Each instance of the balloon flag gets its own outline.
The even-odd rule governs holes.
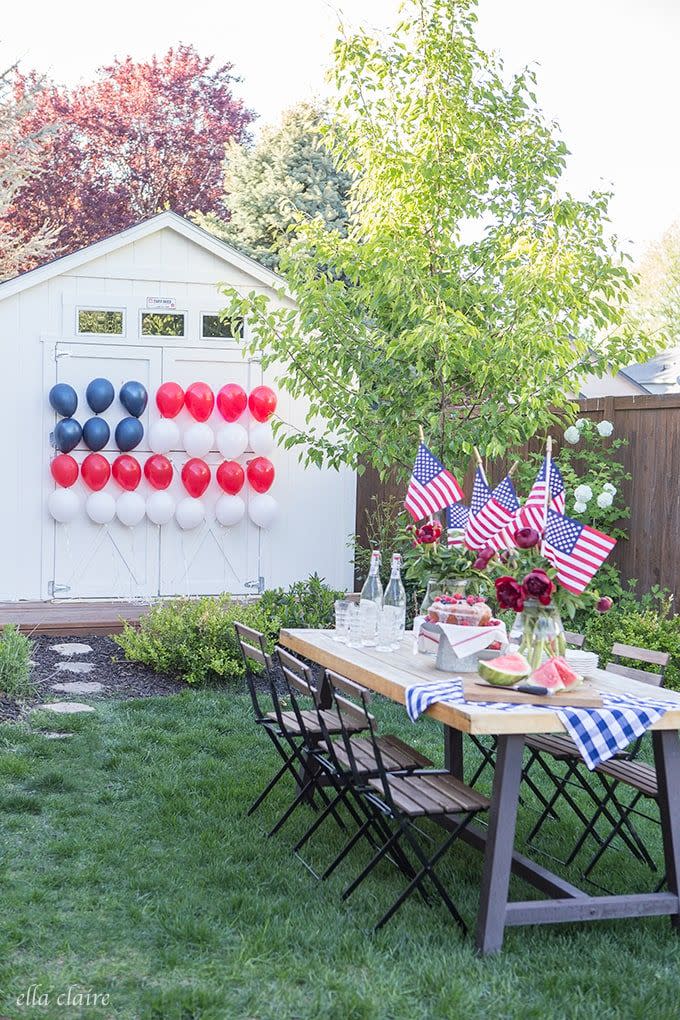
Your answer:
[[[274,438],[272,428],[269,423],[257,423],[252,425],[249,431],[249,446],[256,455],[261,456],[267,456],[274,448]]]
[[[114,400],[115,392],[113,385],[108,379],[100,378],[96,378],[89,383],[86,390],[86,399],[90,408],[95,414],[99,414],[107,410]]]
[[[82,429],[79,423],[73,418],[62,418],[56,425],[53,434],[55,447],[62,453],[70,453],[78,444],[82,437]]]
[[[248,434],[242,425],[235,423],[231,423],[221,427],[217,433],[216,439],[218,450],[225,459],[234,459],[242,455],[248,447]]]
[[[215,515],[218,522],[225,527],[233,526],[241,521],[245,515],[246,508],[243,499],[237,495],[232,495],[224,494],[220,496],[215,505]]]
[[[67,418],[71,418],[77,409],[78,403],[78,398],[75,389],[70,385],[63,383],[58,383],[51,388],[49,392],[49,403],[56,412],[63,417]]]
[[[116,502],[116,515],[122,524],[129,527],[133,527],[140,523],[144,517],[146,509],[145,501],[139,493],[131,491],[126,491],[119,496]]]
[[[96,452],[104,448],[107,444],[110,438],[110,428],[106,421],[102,418],[96,417],[92,417],[85,422],[82,431],[82,437],[85,444],[89,449]]]
[[[71,487],[77,481],[79,470],[76,460],[67,454],[58,454],[52,461],[50,465],[50,470],[53,478],[57,485],[67,488]]]
[[[211,480],[211,474],[210,469],[204,461],[197,458],[192,458],[186,462],[183,466],[181,474],[182,481],[189,495],[198,499],[204,494]]]
[[[100,491],[108,483],[111,473],[111,467],[107,459],[99,453],[91,453],[83,461],[81,467],[81,475],[86,485],[93,491]]]
[[[171,382],[161,384],[156,393],[156,405],[161,415],[165,418],[175,418],[184,405],[185,397],[184,391],[177,383]]]
[[[136,489],[141,481],[142,473],[139,462],[133,457],[126,454],[122,454],[115,459],[111,468],[114,479],[122,488],[128,491],[132,491]]]
[[[223,492],[230,495],[236,495],[243,487],[245,480],[245,473],[243,467],[235,461],[223,461],[216,470],[216,479]]]
[[[118,448],[124,452],[128,452],[138,446],[142,439],[144,434],[143,427],[136,417],[126,417],[120,421],[116,427],[115,434],[115,441]]]
[[[144,468],[144,476],[153,488],[157,490],[164,490],[168,488],[172,480],[173,470],[171,462],[164,455],[153,455],[147,459]]]
[[[249,462],[247,466],[247,476],[249,484],[259,493],[265,493],[270,489],[275,477],[275,472],[273,464],[267,458],[261,457],[257,457]]]
[[[248,401],[247,395],[244,389],[239,385],[235,383],[229,383],[222,387],[218,393],[216,400],[218,409],[222,417],[228,422],[235,422],[240,417],[247,407]]]
[[[205,507],[200,499],[186,497],[179,502],[176,508],[175,516],[178,524],[183,530],[190,530],[195,528],[201,524],[205,518]]]
[[[69,523],[76,517],[80,509],[80,501],[77,495],[73,490],[65,488],[54,489],[48,499],[48,508],[51,515],[57,523]]]
[[[278,510],[278,505],[276,500],[269,494],[258,494],[250,499],[248,509],[249,516],[252,522],[262,529],[267,529],[273,524],[277,516]]]
[[[188,428],[184,435],[184,444],[186,452],[192,457],[204,457],[213,447],[215,440],[214,434],[209,425],[200,422],[196,422]]]
[[[185,394],[185,405],[194,419],[199,422],[206,422],[213,410],[215,401],[213,393],[209,386],[203,382],[195,382],[188,387]]]
[[[115,516],[116,504],[113,496],[109,493],[98,491],[90,494],[86,501],[86,511],[91,520],[95,523],[100,524],[106,524],[111,522]]]
[[[148,498],[146,504],[146,511],[148,519],[153,523],[160,526],[169,523],[175,512],[175,504],[170,494],[165,491],[154,491]]]
[[[180,447],[180,436],[179,429],[175,421],[165,418],[161,418],[150,427],[149,434],[149,447],[155,453],[164,454],[169,452]]]
[[[260,422],[265,422],[274,414],[277,404],[277,397],[273,390],[266,386],[258,386],[250,394],[248,400],[248,406],[253,417]]]
[[[148,400],[148,394],[146,389],[143,384],[137,381],[128,381],[122,387],[119,394],[119,398],[123,406],[131,416],[138,418],[143,414],[146,408]]]

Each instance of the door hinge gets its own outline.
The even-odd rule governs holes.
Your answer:
[[[244,587],[251,589],[257,589],[258,594],[262,594],[265,590],[265,580],[264,576],[260,575],[257,580],[255,580],[244,582]]]
[[[71,590],[70,586],[63,584],[59,584],[54,581],[50,581],[48,584],[48,594],[53,597],[57,594],[60,593],[66,592]]]

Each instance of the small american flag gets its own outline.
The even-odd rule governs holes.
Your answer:
[[[561,584],[571,592],[578,594],[583,592],[616,544],[616,540],[589,526],[553,510],[549,509],[543,547],[544,554],[557,570],[557,577]]]
[[[446,514],[446,520],[448,541],[448,545],[459,547],[463,546],[464,533],[470,512],[470,508],[460,501],[452,506],[447,507]]]
[[[412,475],[409,484],[404,505],[416,522],[463,499],[463,491],[455,478],[428,449],[424,443],[420,443]]]
[[[519,507],[519,502],[511,479],[507,475],[493,491],[484,478],[481,470],[478,466],[475,475],[471,505],[465,535],[465,545],[472,549],[482,549],[490,544],[490,539],[513,519]]]
[[[533,486],[523,506],[518,509],[508,525],[491,537],[488,544],[499,550],[516,548],[513,535],[520,529],[530,527],[543,534],[546,524],[544,515],[546,492],[545,484],[546,468],[546,457],[544,459]],[[565,487],[560,470],[551,458],[550,465],[550,498],[549,505],[551,509],[561,514],[565,508]]]

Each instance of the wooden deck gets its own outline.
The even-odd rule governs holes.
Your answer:
[[[75,636],[93,634],[106,635],[122,631],[124,622],[135,623],[149,611],[149,605],[120,601],[95,600],[91,601],[77,601],[0,603],[0,627],[10,624],[18,625],[21,632],[28,634],[44,634],[58,636]]]

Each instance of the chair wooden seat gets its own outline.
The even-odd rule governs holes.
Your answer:
[[[397,737],[391,734],[376,737],[385,768],[390,771],[414,768],[422,768],[431,767],[432,763],[429,759]],[[371,739],[359,737],[353,737],[351,741],[353,755],[358,769],[370,773],[376,773],[377,765],[373,745]],[[341,742],[333,742],[333,755],[337,762],[347,769],[351,768],[350,756]],[[319,745],[322,749],[326,745]]]
[[[558,760],[563,760],[575,757],[580,757],[578,749],[572,738],[566,735],[552,734],[539,734],[527,738],[525,742],[526,746],[531,750],[540,753],[546,753]]]
[[[488,799],[449,773],[405,776],[395,776],[388,773],[381,779],[371,779],[368,784],[377,791],[382,793],[384,781],[388,783],[391,796],[400,811],[411,817],[423,816],[452,815],[489,809],[490,803]]]
[[[292,736],[302,736],[303,730],[294,711],[282,711],[279,719],[275,713],[268,713],[267,718],[284,726],[287,733]],[[309,735],[322,736],[322,731],[316,710],[301,710],[301,714],[304,730]],[[333,711],[323,711],[322,714],[329,733],[340,734],[342,729],[337,713]],[[365,725],[358,722],[346,724],[354,734],[366,729]]]
[[[635,760],[623,760],[613,759],[598,766],[595,771],[600,774],[605,775],[634,789],[643,795],[654,799],[658,799],[658,787],[655,769],[651,766],[643,762]]]

